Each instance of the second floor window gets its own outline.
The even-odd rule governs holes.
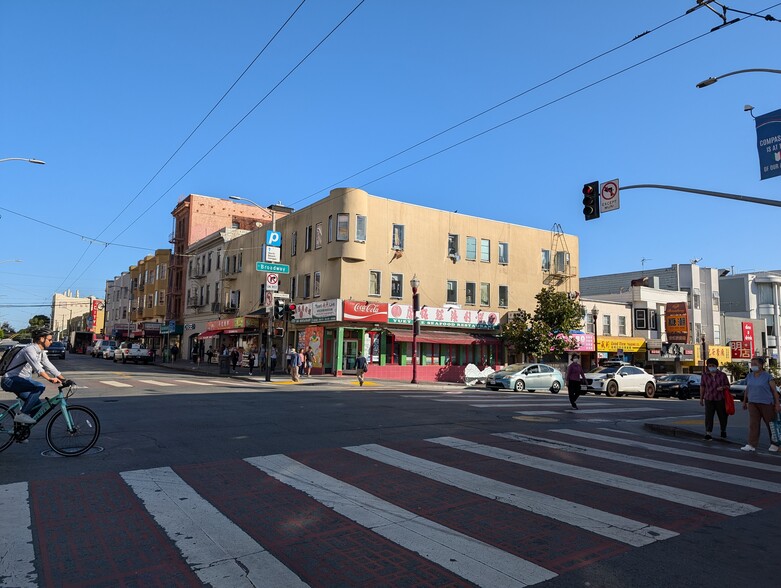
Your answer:
[[[306,227],[305,232],[305,251],[310,251],[312,248],[312,226],[310,225]]]
[[[480,298],[480,306],[490,306],[490,283],[481,283]]]
[[[499,264],[505,265],[509,263],[509,244],[505,242],[499,242],[498,247],[498,260]]]
[[[602,335],[611,335],[611,316],[606,314],[602,315],[602,325],[603,323]]]
[[[476,288],[476,284],[472,282],[466,282],[465,303],[467,305],[474,305],[475,303]]]
[[[323,244],[323,223],[317,223],[315,227],[315,249],[320,249]]]
[[[358,242],[365,242],[367,234],[367,217],[362,215],[356,215],[356,229],[355,240]]]
[[[404,250],[404,237],[405,229],[404,225],[397,224],[393,224],[392,233],[392,248],[398,250]]]
[[[328,243],[332,242],[333,238],[334,222],[333,215],[329,215],[328,220],[327,235],[327,239]]]
[[[391,274],[391,298],[401,298],[403,295],[403,274]]]
[[[502,308],[507,308],[509,304],[509,287],[505,285],[499,285],[499,297],[498,306]]]
[[[349,214],[341,213],[337,215],[336,241],[349,241]]]
[[[311,285],[311,275],[307,273],[304,277],[304,292],[303,296],[305,299],[310,297],[311,289],[310,291]]]
[[[618,335],[626,335],[626,317],[622,315],[618,317]]]
[[[371,270],[369,277],[369,295],[376,296],[380,296],[381,292],[381,272],[376,270]]]
[[[455,234],[448,234],[448,249],[447,253],[448,257],[454,257],[459,254],[459,236]]]
[[[313,293],[314,298],[320,297],[321,293],[321,272],[314,272]]]
[[[446,299],[447,303],[455,304],[458,302],[457,291],[457,281],[453,280],[447,280],[447,284]]]
[[[477,254],[477,242],[475,237],[471,237],[467,236],[466,241],[466,259],[471,261],[475,261]]]
[[[490,240],[486,239],[481,239],[481,262],[490,262]]]

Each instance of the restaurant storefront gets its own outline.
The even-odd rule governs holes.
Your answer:
[[[612,359],[633,364],[641,364],[645,363],[646,342],[645,338],[637,337],[600,336],[596,338],[597,354],[600,364],[606,360]]]
[[[260,349],[260,343],[260,318],[253,316],[207,321],[204,331],[198,332],[197,328],[189,336],[189,342],[188,351],[192,352],[195,341],[203,342],[205,349],[211,348],[216,356],[224,346],[228,348],[238,347],[247,350],[251,348]]]

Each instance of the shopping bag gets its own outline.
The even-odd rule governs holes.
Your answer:
[[[771,439],[773,444],[777,445],[781,445],[781,413],[776,413],[775,419],[770,423]]]
[[[734,400],[729,390],[724,390],[724,397],[725,407],[727,415],[735,415],[735,407]]]

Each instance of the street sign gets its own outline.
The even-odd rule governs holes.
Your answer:
[[[266,232],[266,239],[265,243],[267,246],[280,247],[282,246],[282,237],[281,232],[268,230]]]
[[[266,292],[277,292],[279,289],[279,275],[275,273],[267,273],[266,278]]]
[[[602,184],[600,190],[600,212],[603,213],[611,211],[618,210],[620,206],[619,199],[619,180],[616,179]]]
[[[281,261],[281,247],[268,246],[264,246],[263,259],[266,262],[270,262],[277,263]]]
[[[276,263],[256,262],[256,271],[261,272],[271,272],[281,274],[289,274],[290,270],[289,265]]]
[[[196,326],[194,323],[190,323],[188,324],[184,324],[184,330],[194,330]]]

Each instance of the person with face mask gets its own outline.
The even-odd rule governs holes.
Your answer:
[[[774,420],[776,413],[781,412],[781,402],[772,377],[764,368],[764,359],[756,357],[751,360],[751,370],[746,379],[746,388],[743,400],[743,409],[749,411],[749,426],[748,443],[740,449],[747,452],[755,452],[758,445],[760,434],[760,421],[764,421],[770,434],[770,423]],[[779,446],[773,443],[771,435],[771,444],[768,451],[779,452]]]
[[[576,355],[572,355],[570,366],[568,366],[566,375],[568,392],[570,402],[573,409],[578,410],[576,402],[581,393],[581,384],[586,382],[586,377],[582,367],[579,362],[579,357]]]
[[[714,414],[718,415],[721,431],[721,438],[727,438],[726,432],[728,417],[725,405],[724,395],[729,389],[729,382],[725,374],[718,370],[718,360],[714,358],[707,358],[706,369],[702,374],[700,389],[700,405],[705,407],[705,432],[704,440],[708,441],[712,440],[712,433],[714,421]]]

